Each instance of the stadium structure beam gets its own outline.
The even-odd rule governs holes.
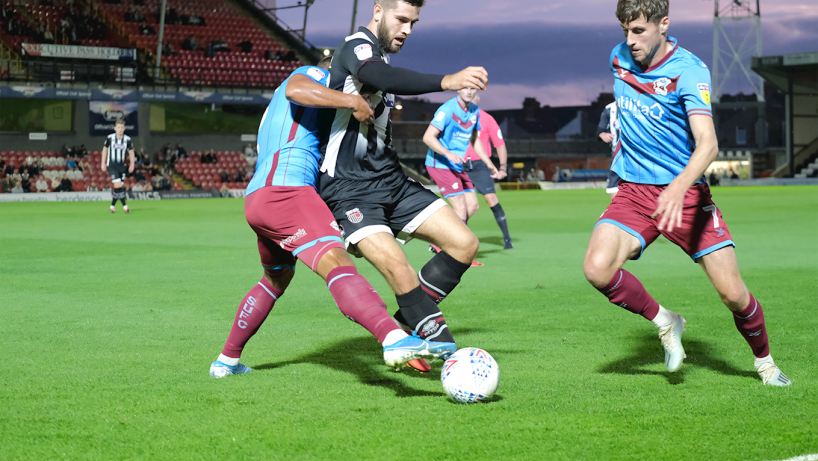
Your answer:
[[[165,22],[166,4],[166,0],[162,0],[161,5],[159,32],[158,39],[156,56],[155,75],[155,79],[159,80],[160,76],[160,69],[162,53],[162,49],[164,29]]]

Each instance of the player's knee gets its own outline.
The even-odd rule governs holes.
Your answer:
[[[470,216],[476,213],[476,212],[479,208],[479,203],[474,203],[469,207],[468,212],[469,216]]]
[[[583,264],[583,269],[586,280],[596,287],[602,287],[608,284],[613,276],[613,270],[611,270],[610,265],[606,264],[600,258],[589,255],[587,255]]]
[[[294,271],[287,267],[283,268],[269,269],[264,268],[264,277],[271,285],[283,292],[287,287],[294,276]]]
[[[739,286],[735,286],[725,290],[718,290],[722,301],[726,306],[732,310],[743,310],[749,303],[749,293],[745,287],[743,285]]]

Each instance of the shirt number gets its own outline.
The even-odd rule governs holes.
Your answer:
[[[704,207],[703,206],[703,211],[712,213],[713,221],[713,225],[714,229],[715,229],[719,228],[719,224],[718,211],[716,206],[714,205],[709,205]]]

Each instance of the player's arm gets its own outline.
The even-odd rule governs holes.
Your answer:
[[[504,179],[507,175],[507,161],[508,159],[507,150],[500,128],[495,122],[486,127],[489,131],[489,137],[497,152],[500,163],[500,166],[498,170],[498,177],[495,179]]]
[[[129,169],[129,173],[133,173],[135,165],[135,153],[133,149],[130,149],[128,153],[129,153],[129,158],[130,162]]]
[[[477,130],[473,130],[470,140],[470,143],[475,152],[487,166],[491,173],[491,177],[495,179],[499,179],[498,171],[491,160],[490,160],[485,151],[482,144],[479,140]]]
[[[359,69],[357,75],[358,80],[380,90],[393,94],[412,95],[451,90],[457,91],[464,88],[474,88],[485,90],[488,81],[487,72],[483,67],[469,67],[455,74],[445,75],[424,74],[403,68],[393,67],[381,60],[367,60]]]
[[[320,84],[303,74],[292,75],[287,84],[285,96],[288,101],[304,106],[323,108],[342,108],[351,109],[355,118],[360,122],[370,125],[374,122],[374,113],[368,101],[359,95],[346,94],[338,91],[332,90]]]
[[[606,108],[602,113],[600,121],[597,128],[597,134],[600,139],[607,143],[611,143],[613,140],[612,128],[610,126],[610,109]]]
[[[108,147],[104,146],[101,152],[101,168],[103,172],[106,172],[107,170],[106,166],[107,164]]]
[[[653,219],[662,214],[658,227],[661,231],[666,224],[671,233],[674,227],[681,226],[684,197],[688,189],[702,177],[707,168],[718,155],[718,145],[713,120],[709,115],[698,114],[689,116],[690,128],[696,143],[696,147],[690,158],[689,162],[680,175],[676,177],[658,197],[658,206],[652,215]]]
[[[423,142],[436,153],[444,156],[454,164],[462,164],[464,161],[462,157],[451,152],[440,143],[438,136],[441,131],[436,127],[430,124],[423,137]]]

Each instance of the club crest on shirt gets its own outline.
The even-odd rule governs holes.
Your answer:
[[[704,101],[706,105],[710,106],[710,94],[709,85],[705,83],[700,83],[696,85],[699,91],[703,101]]]
[[[671,80],[663,77],[653,82],[653,87],[656,94],[663,95],[667,95],[667,87],[671,82]]]
[[[626,69],[620,68],[618,72],[619,72],[618,76],[619,74],[620,79],[625,79],[626,75],[627,77],[628,72]]]
[[[361,222],[363,218],[363,214],[360,212],[359,208],[355,208],[353,209],[345,212],[346,215],[348,220],[352,223],[356,224]]]

